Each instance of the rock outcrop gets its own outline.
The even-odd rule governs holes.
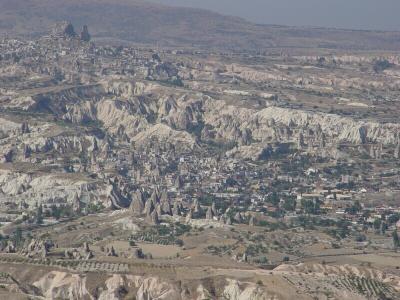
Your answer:
[[[188,287],[182,287],[172,282],[156,277],[152,277],[115,274],[106,278],[104,282],[98,282],[98,284],[104,284],[104,288],[99,294],[97,299],[107,300],[111,299],[115,300],[122,299],[129,293],[133,293],[135,299],[142,300],[190,300],[194,299],[199,300],[211,297],[211,293],[202,283],[198,283],[189,290]],[[80,275],[54,271],[47,274],[32,284],[41,291],[46,298],[51,299],[67,299],[71,300],[84,299],[93,299],[94,295],[90,291],[88,287],[88,280],[86,275]],[[243,300],[251,299],[257,300],[278,299],[269,296],[262,287],[253,283],[246,283],[231,279],[227,279],[221,287],[221,291],[218,297],[222,299]]]
[[[80,34],[80,39],[85,42],[89,42],[91,40],[91,36],[88,30],[88,26],[86,25],[84,25]]]
[[[62,37],[69,38],[76,37],[76,35],[77,35],[73,26],[71,22],[65,21],[61,22],[60,22],[55,25],[54,26],[52,30],[52,35],[56,37]]]

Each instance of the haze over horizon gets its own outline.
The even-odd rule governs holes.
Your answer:
[[[151,0],[151,1],[168,5],[200,8],[207,9],[223,14],[241,17],[250,21],[262,24],[271,24],[295,26],[329,27],[334,28],[352,29],[373,30],[379,30],[400,31],[400,18],[397,17],[400,10],[400,1],[392,0],[305,0],[300,1],[286,0],[249,0],[245,3],[241,0]]]

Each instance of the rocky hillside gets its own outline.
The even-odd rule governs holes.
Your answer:
[[[22,272],[19,266],[11,268],[0,277],[4,290],[9,292],[13,298],[21,295],[43,299],[147,299],[184,300],[194,299],[198,300],[207,299],[255,300],[290,299],[296,295],[301,299],[355,299],[359,300],[370,299],[382,299],[383,295],[392,296],[394,300],[398,295],[398,277],[390,274],[385,274],[376,270],[359,268],[352,266],[339,266],[307,265],[302,264],[295,266],[282,265],[271,271],[255,270],[249,271],[229,270],[219,271],[219,276],[212,276],[195,279],[177,280],[166,279],[155,276],[144,276],[106,273],[101,275],[96,272],[90,272],[82,275],[60,270],[55,271],[41,270],[36,273],[31,273]],[[253,276],[260,278],[257,283],[251,282]],[[243,280],[235,278],[239,273]],[[234,276],[226,275],[230,271]]]
[[[311,29],[275,26],[256,25],[239,18],[224,16],[204,10],[185,8],[174,8],[137,0],[130,1],[126,0],[117,2],[108,0],[59,1],[55,0],[26,0],[22,1],[0,0],[0,34],[36,36],[44,33],[51,24],[63,20],[69,20],[77,25],[89,24],[94,34],[97,39],[155,44],[170,46],[193,46],[238,49],[248,49],[257,50],[269,47],[288,47],[311,48],[315,47],[337,49],[378,49],[395,50],[400,48],[400,33],[386,32],[357,31],[315,28]]]

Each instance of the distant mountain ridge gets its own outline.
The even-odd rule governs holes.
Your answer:
[[[234,50],[249,49],[255,50],[273,47],[293,48],[318,48],[364,50],[400,50],[400,32],[363,31],[317,28],[303,28],[254,24],[237,17],[225,16],[202,9],[170,7],[138,0],[70,0],[66,1],[52,0],[0,0],[0,36],[7,34],[11,36],[36,36],[46,33],[53,24],[62,20],[68,20],[78,27],[88,24],[94,39],[111,39],[121,41],[151,44],[158,44],[162,46],[191,46]]]

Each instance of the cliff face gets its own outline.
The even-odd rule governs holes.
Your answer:
[[[339,265],[300,264],[296,265],[281,265],[271,271],[257,270],[217,270],[217,276],[210,275],[197,278],[194,273],[184,279],[178,280],[165,279],[156,275],[102,274],[90,272],[85,274],[77,274],[66,271],[55,270],[51,271],[42,270],[34,274],[18,271],[16,265],[12,269],[13,275],[7,275],[8,281],[3,281],[5,290],[9,290],[15,295],[22,295],[47,299],[66,299],[73,300],[83,299],[120,300],[133,298],[143,300],[198,300],[209,299],[252,300],[277,300],[292,299],[300,294],[300,299],[325,299],[327,293],[334,299],[378,299],[383,293],[396,299],[399,289],[400,277],[374,269],[349,265]],[[253,279],[258,278],[257,284]]]
[[[214,127],[220,136],[237,141],[242,132],[246,129],[250,131],[253,138],[260,141],[271,139],[283,142],[288,141],[297,141],[299,133],[311,130],[315,131],[315,135],[323,133],[335,143],[345,142],[357,144],[365,143],[368,141],[388,145],[396,143],[400,127],[398,124],[388,123],[383,124],[372,121],[357,121],[351,118],[344,117],[333,114],[310,112],[298,109],[291,109],[275,107],[269,107],[258,111],[256,110],[240,108],[219,104],[209,101],[205,107],[207,108],[204,118],[206,124]],[[287,137],[278,134],[284,131],[288,133]]]
[[[87,276],[55,271],[45,275],[33,284],[43,295],[47,299],[86,299],[115,300],[126,299],[130,297],[140,300],[150,300],[154,299],[163,300],[201,300],[209,297],[212,298],[238,300],[252,299],[253,300],[261,300],[272,299],[264,289],[253,283],[240,282],[236,280],[230,279],[223,281],[223,285],[217,288],[221,291],[221,295],[215,295],[215,292],[211,292],[201,283],[190,284],[190,288],[182,288],[179,284],[155,277],[151,277],[128,275],[120,275],[114,274],[106,278],[104,282],[97,282],[98,287],[105,286],[98,293],[94,294],[88,289]]]
[[[334,143],[349,143],[360,144],[370,142],[387,145],[396,144],[400,128],[399,124],[387,123],[381,123],[374,121],[360,121],[347,117],[321,112],[309,112],[305,110],[276,107],[272,106],[259,110],[230,105],[222,101],[206,96],[201,96],[181,91],[162,90],[158,85],[136,82],[113,81],[101,85],[64,90],[57,93],[37,95],[33,99],[37,103],[30,108],[34,110],[48,110],[69,122],[78,123],[93,121],[100,121],[110,134],[119,134],[123,133],[135,140],[142,140],[146,134],[146,130],[155,131],[153,126],[158,123],[163,123],[170,127],[168,136],[180,135],[173,130],[187,131],[196,126],[208,126],[207,131],[215,131],[215,136],[243,144],[249,144],[251,139],[258,141],[274,140],[282,142],[297,141],[300,133],[304,133],[311,130],[315,136],[323,134]],[[193,145],[193,141],[190,135],[185,135],[184,140]],[[11,123],[4,123],[2,131],[7,131]],[[160,130],[160,135],[165,135],[164,130]]]

